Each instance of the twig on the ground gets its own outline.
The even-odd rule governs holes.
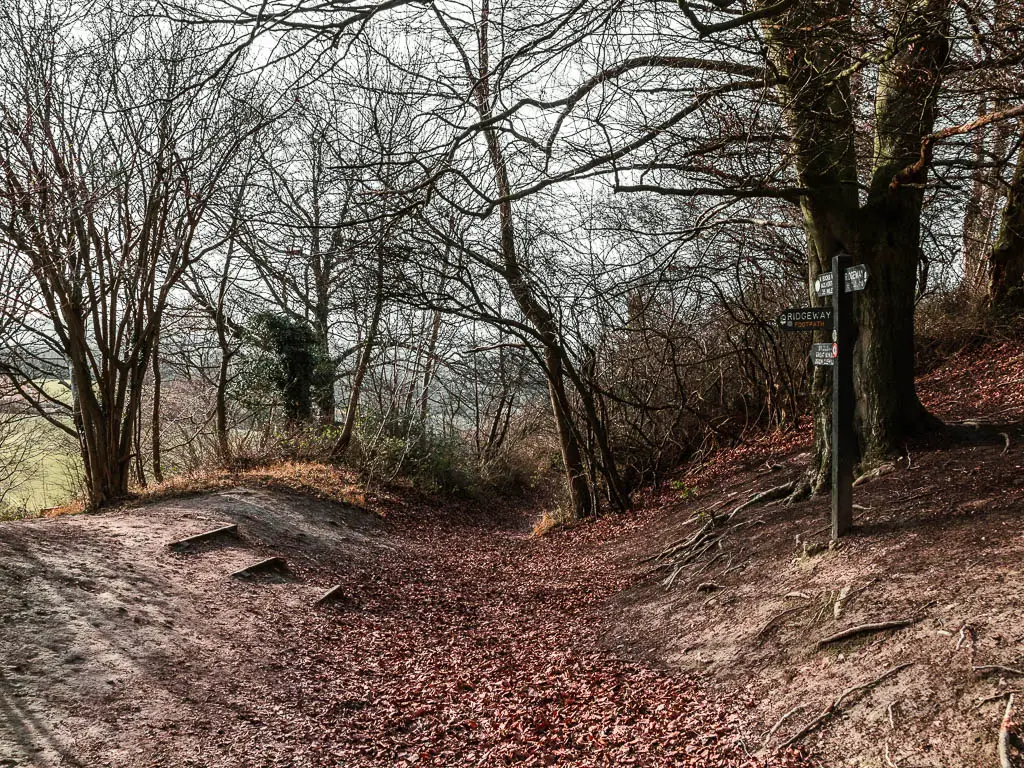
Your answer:
[[[890,702],[887,708],[887,714],[891,730],[895,730],[894,709],[896,702],[895,700]]]
[[[874,687],[907,668],[912,666],[914,662],[909,662],[896,666],[868,682],[851,687],[842,692],[835,700],[828,705],[824,711],[779,746],[776,751],[782,751],[799,741],[823,724],[839,710],[843,702],[851,695]]]
[[[969,641],[970,659],[972,666],[975,655],[975,632],[972,624],[965,622],[960,631],[955,651],[959,651],[965,641]]]
[[[890,630],[900,629],[915,623],[917,619],[902,619],[870,623],[853,627],[823,638],[816,643],[816,648],[820,648],[826,645],[841,641],[858,635],[878,632]]]
[[[1008,433],[1004,432],[1000,432],[999,435],[1003,437],[1005,442],[1005,446],[1000,455],[1005,455],[1008,451],[1010,447],[1011,443],[1010,437]]]
[[[986,704],[1004,699],[1010,695],[1018,694],[1020,691],[1012,690],[1005,690],[991,696],[985,697],[977,701],[973,709],[979,709]]]
[[[884,757],[886,764],[890,768],[899,768],[898,763],[890,756],[889,745],[889,741],[887,737],[884,748]]]
[[[876,579],[872,578],[869,582],[861,587],[852,590],[848,587],[844,587],[840,592],[833,607],[833,613],[836,620],[839,619],[844,608],[856,597],[868,589],[875,583]]]
[[[802,605],[784,610],[772,616],[756,634],[754,638],[759,641],[782,619],[795,613],[803,611],[810,607],[809,605]]]
[[[1024,676],[1024,670],[1021,670],[1001,665],[982,665],[973,667],[974,671],[983,675],[990,674],[996,672],[1017,676]]]
[[[998,753],[1000,768],[1015,768],[1011,760],[1010,753],[1010,749],[1012,716],[1014,701],[1014,695],[1010,693],[1000,728],[998,742]]]

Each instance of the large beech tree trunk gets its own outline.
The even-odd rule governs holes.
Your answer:
[[[786,79],[781,89],[801,186],[806,189],[800,200],[808,243],[810,287],[818,275],[831,269],[831,257],[843,249],[869,268],[868,288],[856,298],[855,309],[860,331],[855,352],[855,373],[858,393],[857,424],[863,458],[870,460],[899,451],[906,437],[934,422],[919,402],[914,385],[914,302],[920,250],[920,219],[925,166],[916,176],[894,184],[898,174],[919,159],[922,138],[932,130],[940,70],[947,56],[948,1],[944,0],[904,1],[898,29],[890,35],[889,49],[879,71],[875,102],[875,142],[867,176],[871,179],[865,202],[857,196],[861,173],[855,146],[855,117],[850,82],[852,59],[850,51],[852,7],[848,0],[798,0],[788,10],[764,24],[771,57]],[[830,462],[828,389],[832,379],[827,372],[814,373],[816,456],[812,486],[821,486],[827,477]],[[824,303],[809,290],[812,305]]]
[[[1018,154],[1017,162],[1001,216],[999,233],[990,257],[988,273],[988,292],[990,309],[997,317],[1024,313],[1024,148]]]

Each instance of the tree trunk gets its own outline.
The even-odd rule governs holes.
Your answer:
[[[127,497],[129,493],[129,488],[134,420],[122,421],[118,414],[106,412],[94,398],[81,398],[80,403],[84,431],[81,437],[83,461],[89,509],[95,510]]]
[[[154,342],[152,354],[152,377],[153,393],[152,416],[152,467],[154,479],[158,484],[163,482],[161,447],[161,373],[158,354],[159,339]]]
[[[889,42],[892,57],[880,66],[875,101],[875,138],[872,174],[867,199],[858,222],[853,255],[869,268],[868,286],[854,305],[860,331],[855,350],[855,374],[860,390],[857,411],[858,429],[863,457],[869,463],[902,451],[906,438],[940,423],[926,411],[917,396],[914,378],[915,369],[914,316],[918,268],[921,257],[920,232],[923,191],[928,171],[927,164],[919,164],[923,138],[933,131],[942,70],[948,56],[949,4],[944,0],[928,0],[923,3],[907,1],[906,16]],[[917,168],[913,176],[904,179],[907,167]]]
[[[963,226],[962,256],[963,274],[963,286],[969,296],[976,297],[986,290],[988,258],[990,251],[990,237],[998,199],[999,176],[998,167],[985,167],[989,157],[1002,157],[1006,150],[1009,123],[999,123],[992,127],[991,150],[987,148],[989,131],[985,129],[977,130],[972,138],[973,161],[977,167],[972,171],[971,193],[966,205]],[[989,103],[986,99],[979,99],[977,117],[987,115]]]
[[[215,415],[216,424],[215,426],[217,443],[218,457],[224,466],[230,465],[232,458],[229,438],[228,417],[228,394],[230,352],[222,342],[221,353],[221,360],[219,368],[216,392]]]
[[[571,414],[571,407],[566,394],[561,356],[557,350],[548,346],[545,350],[545,369],[549,386],[549,392],[567,484],[572,512],[576,518],[588,517],[595,512],[595,501],[580,448],[577,429]]]
[[[319,355],[318,365],[319,369],[315,384],[316,400],[320,424],[329,426],[336,423],[335,366],[332,360],[329,339],[329,298],[325,279],[317,284],[317,300],[313,326],[318,339]]]
[[[855,349],[855,376],[859,391],[856,416],[861,453],[866,462],[874,462],[901,451],[907,438],[937,424],[920,403],[916,391],[914,375],[915,371],[914,319],[919,243],[920,202],[905,200],[905,205],[883,205],[879,209],[866,211],[861,231],[865,234],[854,254],[869,270],[868,286],[855,300],[855,315],[858,325],[858,337]],[[917,193],[908,191],[899,194],[916,197]]]
[[[421,423],[425,425],[428,417],[429,395],[434,370],[436,349],[441,322],[441,311],[434,310],[432,318],[430,332],[425,355],[422,385],[419,401],[419,415]]]
[[[385,257],[383,244],[380,244],[378,253],[377,280],[374,303],[369,329],[357,362],[356,369],[354,373],[342,431],[332,451],[332,458],[338,460],[350,446],[358,413],[359,401],[364,379],[369,367],[377,337],[384,304],[384,263]]]
[[[1018,152],[1017,162],[1001,216],[999,233],[990,257],[988,272],[988,292],[990,312],[996,316],[1020,315],[1024,310],[1024,148]]]
[[[499,241],[504,278],[519,309],[537,333],[543,349],[544,367],[573,516],[580,519],[595,513],[595,501],[580,447],[579,435],[565,387],[565,373],[564,360],[556,322],[550,313],[535,297],[517,254],[512,204],[510,200],[511,187],[506,163],[498,133],[492,126],[483,130],[499,196]],[[473,92],[479,114],[484,121],[490,120],[493,112],[490,101],[488,51],[489,1],[485,0],[481,8],[478,38],[479,73],[466,72],[474,85]]]
[[[137,485],[142,488],[147,488],[147,482],[143,454],[143,434],[142,419],[137,422],[135,429],[133,454],[135,467],[135,477]]]
[[[920,156],[922,138],[932,131],[941,68],[947,56],[948,6],[943,0],[930,0],[921,4],[907,2],[889,42],[890,55],[880,64],[875,103],[875,141],[867,203],[862,207],[858,195],[858,162],[855,146],[855,120],[850,93],[851,6],[847,0],[799,0],[779,18],[764,25],[772,59],[787,79],[781,90],[801,184],[808,192],[801,197],[809,255],[809,288],[812,304],[822,304],[811,288],[816,277],[830,269],[833,255],[844,250],[869,268],[868,288],[854,300],[860,332],[855,350],[855,370],[858,393],[857,424],[863,457],[872,460],[900,449],[906,437],[935,422],[920,404],[914,385],[914,305],[920,249],[920,217],[926,165],[910,183],[894,184],[894,179]],[[831,376],[816,371],[814,378],[816,453],[812,486],[823,487],[829,467],[830,415],[826,393]]]

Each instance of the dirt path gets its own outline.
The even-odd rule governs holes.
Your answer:
[[[0,765],[167,766],[533,766],[736,766],[757,764],[746,753],[757,744],[741,726],[749,701],[723,701],[691,679],[671,676],[604,644],[606,599],[633,579],[631,562],[609,544],[629,522],[610,522],[538,540],[523,534],[520,521],[399,507],[385,524],[348,508],[260,491],[237,491],[100,516],[4,525],[0,536],[2,627],[0,638]],[[189,554],[170,553],[166,542],[232,520],[240,523],[241,540],[207,545]],[[288,579],[247,583],[227,577],[232,570],[272,553],[287,556],[292,572]],[[337,608],[310,608],[315,596],[336,581],[343,583],[348,600]]]

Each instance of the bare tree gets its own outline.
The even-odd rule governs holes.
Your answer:
[[[0,233],[29,267],[36,281],[33,308],[43,320],[26,329],[50,355],[44,361],[23,345],[4,356],[4,373],[43,417],[80,439],[90,505],[99,506],[126,495],[145,379],[160,330],[160,318],[188,266],[202,255],[193,245],[195,234],[238,147],[268,119],[241,92],[231,93],[229,72],[210,81],[208,62],[193,55],[202,42],[186,27],[161,27],[113,9],[100,13],[77,5],[64,9],[7,6],[1,21],[4,47],[19,54],[2,76],[2,161]],[[69,383],[71,402],[49,393],[47,383],[53,379]],[[68,26],[82,29],[83,35],[65,36]]]

